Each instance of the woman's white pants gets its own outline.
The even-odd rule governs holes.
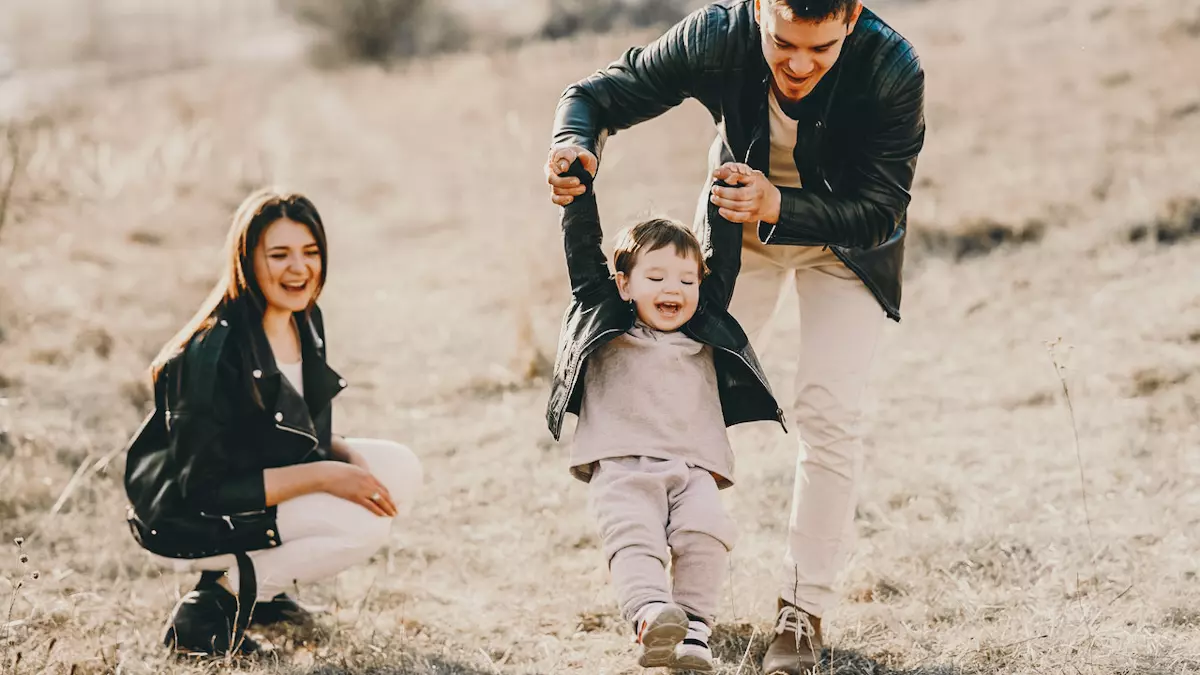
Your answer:
[[[375,515],[362,506],[327,493],[311,493],[280,503],[277,508],[277,526],[281,543],[278,547],[248,552],[254,565],[257,582],[257,601],[266,601],[296,584],[311,582],[331,577],[348,568],[366,561],[387,542],[394,519]],[[407,447],[391,441],[371,439],[347,439],[348,443],[365,459],[372,474],[388,489],[397,508],[398,516],[404,516],[414,503],[423,482],[423,470],[415,454]],[[177,572],[228,571],[231,588],[237,589],[239,583],[237,566],[233,554],[188,560],[154,557]]]

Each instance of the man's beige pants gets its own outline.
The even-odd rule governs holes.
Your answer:
[[[863,451],[860,423],[865,391],[875,350],[886,316],[866,286],[829,251],[819,247],[767,246],[759,243],[752,228],[746,228],[743,240],[743,267],[736,284],[730,311],[745,329],[760,358],[765,358],[767,329],[786,284],[794,284],[799,299],[800,345],[774,345],[796,349],[798,364],[793,403],[783,405],[792,432],[799,431],[800,441],[786,553],[780,580],[780,597],[819,618],[835,601],[833,586],[853,544],[856,486],[861,470]]]

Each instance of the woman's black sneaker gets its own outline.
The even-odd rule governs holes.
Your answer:
[[[251,625],[266,626],[285,624],[300,627],[308,627],[314,625],[315,621],[311,612],[304,608],[300,604],[285,593],[280,593],[269,601],[261,601],[255,604],[251,617]]]
[[[308,627],[315,624],[315,620],[311,612],[303,607],[296,601],[285,593],[280,593],[269,601],[259,601],[254,605],[250,622],[252,626],[270,626],[280,624],[287,624],[303,627]],[[215,571],[203,571],[195,590],[204,590],[214,588],[222,588],[218,582],[226,573]]]
[[[234,643],[235,618],[238,610],[238,599],[219,585],[206,585],[197,588],[184,595],[172,612],[164,637],[164,645],[180,654],[203,655],[224,655],[233,652],[240,655],[253,654],[262,651],[257,642],[244,634]]]

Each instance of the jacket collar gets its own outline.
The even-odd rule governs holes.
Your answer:
[[[326,409],[337,394],[349,384],[326,363],[324,336],[312,316],[320,311],[314,307],[311,312],[298,312],[293,315],[299,334],[303,366],[304,396],[300,397],[292,387],[284,382],[268,340],[255,313],[245,309],[230,313],[230,321],[245,324],[241,327],[242,335],[248,335],[250,374],[263,397],[263,405],[277,417],[278,422],[312,433],[313,418]]]
[[[752,121],[754,128],[751,133],[744,161],[752,167],[766,172],[769,167],[770,144],[769,97],[772,84],[772,76],[761,50],[761,27],[755,22],[756,38],[753,42],[754,56],[750,59],[754,66],[749,73],[758,83],[753,96],[746,101],[752,105],[746,112],[750,113],[745,119]],[[801,132],[807,128],[820,128],[825,126],[847,60],[853,56],[860,31],[855,29],[847,38],[837,61],[807,97],[795,103],[779,100],[780,106],[784,113],[799,123]],[[860,24],[874,15],[864,8],[859,20]]]

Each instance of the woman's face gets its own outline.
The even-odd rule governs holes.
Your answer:
[[[268,225],[261,237],[254,253],[254,272],[269,309],[280,311],[297,312],[307,309],[315,298],[321,278],[322,270],[321,252],[316,240],[307,226],[285,218]]]

